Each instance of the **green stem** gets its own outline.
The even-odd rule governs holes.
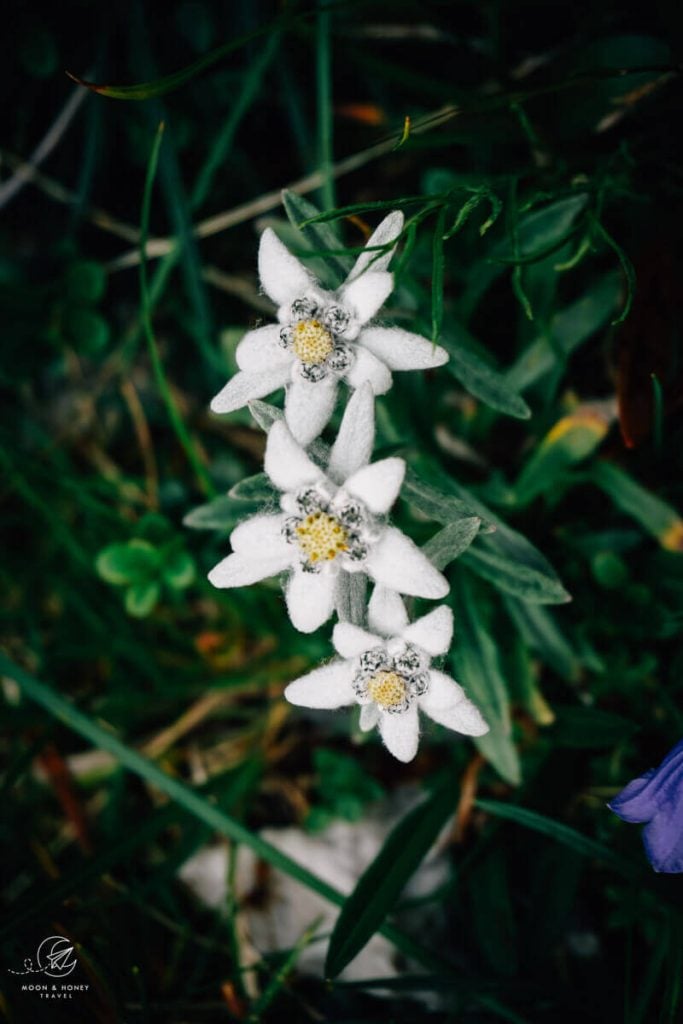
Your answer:
[[[153,369],[158,388],[166,406],[174,431],[192,466],[202,490],[209,497],[215,496],[216,492],[208,474],[196,452],[191,438],[180,415],[170,390],[159,353],[151,322],[151,308],[148,284],[146,248],[148,235],[151,199],[165,123],[161,122],[157,131],[148,164],[143,197],[140,236],[140,249],[141,257],[139,273],[141,300],[141,319],[150,354]]]
[[[328,211],[335,207],[335,186],[332,172],[333,160],[333,127],[331,67],[332,60],[330,27],[331,23],[330,11],[320,3],[316,23],[316,60],[319,166],[324,179],[321,191],[322,206]]]

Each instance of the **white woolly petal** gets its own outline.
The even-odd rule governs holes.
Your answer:
[[[405,534],[393,527],[387,527],[378,542],[372,548],[365,564],[366,570],[377,582],[400,593],[433,599],[443,598],[449,590],[448,582],[442,574],[438,572],[421,550]]]
[[[261,557],[239,553],[231,554],[216,565],[207,576],[209,580],[216,588],[228,588],[246,586],[278,574],[290,566],[292,560],[290,551]]]
[[[286,600],[290,619],[295,628],[304,633],[311,633],[324,623],[332,614],[334,609],[335,575],[330,573],[310,573],[297,569],[292,575],[286,589]]]
[[[405,463],[403,459],[394,457],[385,459],[362,468],[352,475],[344,484],[344,491],[358,498],[375,514],[381,514],[387,512],[394,503],[399,493],[405,473]]]
[[[445,349],[420,336],[398,328],[369,327],[363,329],[358,339],[357,344],[367,349],[393,370],[412,370],[433,368],[445,364],[449,357]]]
[[[261,284],[265,292],[278,306],[290,302],[299,297],[303,297],[314,285],[314,279],[303,266],[288,250],[278,238],[272,229],[268,228],[262,234],[259,248],[258,263]]]
[[[337,380],[330,377],[315,383],[309,382],[297,377],[287,388],[285,402],[285,418],[293,436],[301,445],[306,446],[321,433],[331,417],[335,405],[337,390]]]
[[[385,712],[380,712],[379,725],[380,734],[389,751],[399,760],[403,762],[408,762],[412,760],[417,752],[419,735],[419,727],[417,709],[417,704],[413,703],[405,712],[393,714]]]
[[[296,490],[306,485],[315,483],[323,479],[324,474],[309,458],[293,437],[284,421],[277,421],[271,428],[268,434],[264,463],[265,471],[272,481],[280,490],[287,491]]]
[[[453,613],[448,606],[442,605],[414,622],[403,631],[402,635],[405,640],[422,648],[433,656],[445,654],[450,646],[453,633]]]
[[[293,548],[282,535],[282,526],[286,517],[280,514],[272,515],[263,514],[252,517],[239,524],[231,533],[230,540],[234,552],[259,557],[278,556],[288,554],[293,561]]]
[[[289,366],[293,360],[293,355],[279,344],[279,326],[271,324],[248,332],[239,343],[236,349],[235,356],[238,367],[243,371],[252,372],[260,372],[270,370],[280,365]]]
[[[372,386],[366,382],[354,392],[348,402],[331,453],[327,472],[332,480],[339,483],[348,478],[361,467],[366,465],[369,461],[374,443],[374,400]]]
[[[216,413],[229,413],[245,406],[250,400],[261,398],[284,386],[289,377],[289,364],[281,364],[268,370],[257,372],[239,372],[232,377],[225,386],[212,400],[210,406],[211,410]]]
[[[478,709],[466,696],[460,685],[443,673],[433,670],[429,672],[430,682],[429,689],[419,700],[420,709],[437,723],[465,735],[478,736],[486,734],[490,729]]]
[[[384,218],[369,238],[366,244],[366,251],[360,254],[354,266],[347,279],[347,284],[357,278],[368,269],[372,271],[383,271],[387,269],[395,251],[395,246],[383,253],[372,247],[383,246],[398,239],[403,228],[404,216],[401,211],[393,211]]]
[[[369,270],[341,288],[340,296],[342,304],[351,308],[359,322],[363,324],[370,320],[382,306],[393,289],[393,275],[386,271],[377,271]]]
[[[333,633],[333,644],[337,652],[344,658],[353,658],[370,649],[381,645],[382,641],[380,637],[365,630],[349,622],[340,622],[335,625]]]
[[[355,695],[351,684],[352,676],[352,668],[346,661],[337,661],[321,667],[294,681],[287,686],[284,692],[285,698],[293,704],[316,709],[334,709],[355,703]]]
[[[398,592],[376,584],[368,606],[368,622],[371,628],[384,637],[393,637],[400,636],[408,625],[408,617],[404,603]]]
[[[366,732],[370,730],[378,724],[379,716],[379,710],[376,704],[370,703],[361,706],[359,722],[359,726],[362,731]]]
[[[385,394],[392,386],[392,374],[386,366],[366,349],[360,346],[354,346],[354,360],[344,376],[348,384],[353,388],[360,388],[366,381],[370,384],[375,395]]]
[[[435,721],[447,727],[468,735],[482,735],[490,730],[476,706],[468,699],[462,687],[449,676],[436,670],[430,670],[429,675],[430,682],[428,690],[419,700],[420,708]]]

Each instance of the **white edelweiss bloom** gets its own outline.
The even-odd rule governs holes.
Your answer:
[[[442,365],[449,359],[445,350],[430,341],[399,328],[367,327],[393,289],[393,276],[387,269],[395,248],[382,252],[376,248],[397,241],[403,226],[403,214],[397,210],[388,215],[375,230],[342,287],[335,292],[325,291],[269,228],[262,232],[259,251],[259,271],[262,288],[278,307],[278,324],[261,327],[247,333],[235,350],[239,371],[210,403],[213,412],[228,413],[286,386],[285,417],[293,437],[305,446],[322,432],[333,412],[340,378],[353,389],[368,381],[376,395],[383,394],[392,386],[392,370],[428,369]]]
[[[449,589],[447,581],[409,537],[386,522],[386,515],[399,493],[406,466],[401,458],[389,458],[368,465],[374,439],[374,402],[371,387],[366,383],[353,394],[344,415],[325,473],[296,442],[284,421],[275,422],[268,433],[264,469],[281,493],[281,513],[262,513],[244,521],[231,534],[232,553],[209,573],[209,580],[219,588],[242,586],[290,570],[285,592],[291,623],[302,632],[313,632],[332,615],[345,573],[364,572],[374,580],[401,593],[435,599],[443,598]]]
[[[360,727],[365,731],[377,726],[387,748],[399,761],[410,762],[417,752],[419,733],[418,708],[439,724],[465,735],[478,736],[485,734],[489,728],[478,709],[466,696],[461,686],[445,674],[430,667],[432,658],[445,654],[450,646],[453,629],[453,619],[451,609],[443,605],[410,624],[403,601],[396,592],[376,585],[368,609],[368,621],[371,632],[347,622],[338,623],[334,629],[333,640],[336,651],[343,658],[321,667],[290,683],[285,690],[285,696],[292,704],[318,709],[335,709],[356,703],[361,706]]]

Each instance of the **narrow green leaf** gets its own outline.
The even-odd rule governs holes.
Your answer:
[[[236,524],[249,511],[245,504],[226,494],[217,498],[192,510],[183,517],[183,525],[191,528],[229,532]]]
[[[529,602],[541,604],[563,604],[571,599],[554,572],[536,549],[520,535],[511,530],[505,533],[498,529],[494,536],[482,538],[482,543],[463,553],[463,564],[501,590]],[[536,561],[542,558],[543,566]]]
[[[571,231],[579,214],[586,208],[588,198],[586,194],[579,194],[564,198],[522,214],[517,223],[517,254],[509,242],[502,243],[492,254],[492,258],[501,260],[514,259],[516,255],[524,257],[532,257],[536,254],[544,254],[551,251],[553,247],[562,242]]]
[[[483,621],[472,586],[462,571],[456,573],[452,590],[455,619],[458,625],[454,651],[452,656],[458,681],[464,686],[469,696],[479,708],[490,729],[486,735],[473,738],[477,747],[505,781],[518,786],[521,781],[521,771],[518,753],[511,736],[511,720],[509,695],[502,674],[496,646]]]
[[[447,332],[442,335],[441,342],[449,354],[448,370],[470,393],[494,409],[519,419],[530,418],[531,412],[525,401],[510,384],[506,375],[497,371],[477,356],[473,350],[474,339],[462,325],[451,323]]]
[[[75,82],[105,97],[124,100],[142,100],[161,96],[180,87],[230,54],[246,45],[253,40],[263,35],[269,35],[292,23],[295,16],[286,14],[251,32],[242,35],[211,51],[190,64],[172,73],[154,80],[141,83],[126,85],[97,83],[81,79],[70,72],[66,74]]]
[[[523,467],[513,489],[516,504],[527,504],[539,495],[552,490],[558,480],[569,467],[582,461],[592,454],[604,439],[609,429],[611,417],[590,406],[583,406],[557,421],[533,452]]]
[[[494,816],[516,823],[545,835],[567,846],[584,856],[597,859],[627,874],[635,873],[634,866],[623,861],[613,850],[560,822],[514,804],[479,798],[475,802],[477,807]]]
[[[473,864],[468,881],[468,892],[473,908],[472,919],[474,931],[482,955],[496,973],[509,976],[515,974],[518,968],[518,942],[509,889],[508,873],[505,855],[502,846],[489,850]]]
[[[614,464],[606,461],[598,461],[591,471],[591,480],[609,496],[620,509],[640,523],[647,532],[657,539],[663,548],[674,553],[683,553],[683,520],[672,506],[654,495],[635,481],[625,472]]]
[[[289,190],[283,190],[282,196],[284,208],[293,226],[300,231],[307,242],[318,252],[335,254],[326,256],[326,262],[330,264],[338,278],[337,285],[345,279],[353,265],[353,258],[340,253],[341,241],[335,229],[327,222],[304,223],[318,216],[320,212],[316,206],[305,198]]]
[[[241,480],[232,487],[229,492],[229,498],[236,499],[247,501],[268,503],[273,501],[277,492],[266,473],[259,473]]]
[[[148,542],[137,538],[126,543],[118,543],[109,546],[99,553],[96,559],[95,566],[100,577],[107,582],[114,585],[126,585],[141,581],[156,573],[159,560],[158,551]]]
[[[444,239],[446,207],[442,207],[438,212],[434,229],[432,247],[432,341],[436,343],[440,340],[443,318],[444,259]]]
[[[445,523],[465,517],[477,516],[482,519],[481,535],[476,544],[462,554],[463,563],[503,591],[533,602],[545,604],[562,603],[572,599],[562,586],[553,568],[533,544],[506,524],[469,491],[441,472],[436,473],[439,483],[443,482],[444,492],[427,484],[408,468],[402,491],[403,497],[417,509],[430,518]]]
[[[411,468],[407,467],[401,494],[402,498],[423,515],[433,520],[444,524],[448,524],[463,519],[470,519],[477,515],[473,506],[455,495],[444,492],[422,480]],[[479,517],[481,521],[480,531],[485,532],[491,527],[483,517]]]
[[[156,581],[146,581],[130,585],[126,591],[124,601],[126,610],[129,615],[138,618],[147,617],[153,610],[156,605],[160,595],[160,584]]]
[[[508,612],[526,644],[538,653],[545,663],[555,670],[560,676],[570,681],[577,681],[581,674],[581,663],[578,657],[555,622],[550,612],[542,605],[506,598],[505,603]]]
[[[605,275],[580,298],[556,314],[540,335],[532,341],[506,375],[507,383],[517,391],[524,391],[554,368],[559,358],[566,358],[598,330],[609,322],[618,302],[621,288],[618,275],[611,273]]]
[[[482,520],[478,517],[469,517],[446,525],[425,544],[422,549],[424,553],[439,570],[443,570],[466,550],[478,534]]]
[[[624,250],[607,230],[595,219],[592,223],[597,233],[616,254],[624,274],[627,287],[626,298],[622,310],[612,322],[613,327],[625,322],[631,309],[636,287],[636,275],[632,262]]]
[[[637,724],[616,714],[591,707],[578,705],[565,707],[555,705],[556,721],[547,734],[555,746],[577,749],[608,748],[612,749],[629,737],[639,728]]]
[[[379,853],[363,874],[344,904],[331,936],[325,966],[326,977],[336,977],[361,950],[375,933],[393,907],[408,881],[430,849],[444,824],[454,810],[454,795],[452,786],[441,788],[402,819],[389,835]]]

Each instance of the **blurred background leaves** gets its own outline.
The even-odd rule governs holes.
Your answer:
[[[649,873],[636,832],[607,813],[605,802],[630,778],[656,763],[681,736],[683,550],[681,278],[681,30],[677,5],[500,2],[287,4],[219,2],[30,5],[9,1],[1,67],[6,125],[0,152],[1,461],[3,709],[3,967],[22,963],[45,934],[70,935],[92,990],[68,1007],[31,1005],[3,974],[1,1010],[13,1020],[229,1020],[403,1020],[564,1020],[675,1021],[680,1013],[681,899],[679,881]],[[410,467],[396,521],[448,568],[457,634],[448,666],[485,710],[493,730],[474,745],[433,726],[411,768],[400,768],[345,716],[294,713],[282,700],[283,685],[331,654],[327,632],[304,637],[290,629],[276,580],[230,593],[212,590],[204,574],[226,551],[229,530],[272,496],[259,479],[265,435],[246,410],[221,419],[208,415],[208,401],[232,371],[239,336],[271,314],[255,274],[258,231],[268,224],[333,285],[386,209],[407,214],[387,321],[439,338],[452,355],[448,368],[428,375],[397,375],[393,390],[378,402],[378,452],[403,454]],[[449,860],[448,882],[420,899],[441,924],[420,929],[418,907],[396,907],[396,887],[379,886],[367,919],[383,923],[398,975],[364,983],[304,977],[295,966],[316,933],[307,920],[292,951],[250,950],[241,928],[246,905],[274,899],[273,878],[261,868],[246,897],[230,882],[222,913],[200,905],[176,878],[179,867],[218,832],[259,848],[263,864],[283,864],[259,832],[289,825],[315,837],[340,820],[362,830],[366,813],[408,783],[427,791],[407,828],[426,849],[435,838]],[[165,128],[150,208],[147,305],[142,306],[137,272],[146,168],[161,120]],[[165,81],[124,103],[71,84],[66,71],[91,82],[128,86]],[[444,787],[456,819],[438,840]],[[393,858],[389,840],[372,868],[380,878]],[[407,855],[401,883],[416,869]]]

